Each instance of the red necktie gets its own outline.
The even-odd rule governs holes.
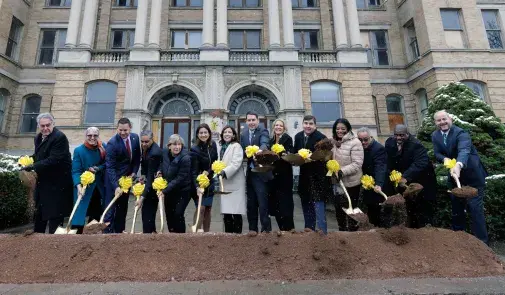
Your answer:
[[[131,160],[131,151],[129,138],[127,138],[126,141],[126,149],[129,157]]]

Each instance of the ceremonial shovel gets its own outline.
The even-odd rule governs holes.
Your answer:
[[[84,228],[84,233],[88,234],[92,234],[99,233],[105,229],[109,224],[110,223],[104,223],[104,219],[106,214],[110,209],[115,202],[122,196],[123,192],[122,190],[119,190],[104,211],[98,223],[95,219],[87,224]]]
[[[348,200],[349,204],[349,208],[342,208],[345,213],[350,217],[355,220],[361,223],[368,223],[369,221],[368,216],[364,213],[358,208],[353,209],[350,196],[349,195],[341,179],[339,183],[339,184],[344,192]]]
[[[459,179],[455,174],[451,173],[451,175],[455,181],[457,186],[458,187],[453,189],[449,192],[451,193],[457,197],[461,198],[465,198],[467,199],[472,198],[478,195],[478,191],[477,189],[472,187],[466,186],[461,187],[461,185]]]
[[[71,229],[72,220],[76,210],[78,207],[82,198],[85,193],[86,188],[83,188],[81,193],[79,191],[77,199],[70,216],[68,222],[67,226],[65,228],[61,226],[59,226],[55,232],[55,234],[75,234],[77,233],[77,229]]]

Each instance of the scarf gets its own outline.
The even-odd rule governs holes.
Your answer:
[[[96,150],[98,149],[100,153],[100,157],[102,161],[105,160],[105,156],[106,154],[101,141],[98,141],[97,145],[94,145],[96,146],[90,144],[86,141],[84,141],[84,146],[90,150]]]
[[[226,150],[230,144],[231,143],[223,143],[220,151],[220,157],[222,161],[224,154]]]

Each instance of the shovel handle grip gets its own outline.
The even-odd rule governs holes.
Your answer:
[[[349,208],[352,212],[353,210],[351,199],[346,189],[344,184],[343,183],[341,179],[339,182],[339,184],[347,198],[349,203]]]
[[[388,196],[383,192],[381,191],[377,192],[384,197],[387,202]]]

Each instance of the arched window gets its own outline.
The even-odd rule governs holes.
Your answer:
[[[421,89],[416,92],[416,93],[418,108],[419,124],[422,124],[422,122],[424,118],[428,113],[428,100],[427,93],[425,89]]]
[[[486,99],[486,88],[485,84],[479,81],[469,80],[465,80],[467,81],[461,81],[461,82],[473,90],[475,94],[481,98],[481,100],[485,101]]]
[[[7,100],[7,99],[9,95],[8,91],[4,89],[0,89],[0,131],[2,131],[3,122],[6,114]]]
[[[31,95],[26,97],[24,101],[23,112],[22,111],[20,132],[23,133],[36,132],[37,128],[37,124],[36,119],[40,112],[41,101],[41,97],[38,95]]]
[[[106,81],[96,81],[88,84],[86,90],[86,99],[84,121],[85,124],[113,124],[114,122],[116,102],[117,86],[115,83]]]
[[[404,110],[403,103],[403,99],[401,96],[397,95],[390,95],[386,97],[386,106],[387,108],[388,118],[390,130],[394,130],[395,126],[398,124],[405,124],[405,118],[403,108]]]
[[[245,115],[249,111],[253,111],[257,113],[261,116],[270,115],[276,115],[276,109],[274,103],[271,99],[264,95],[258,92],[252,91],[247,91],[234,99],[230,106],[230,112],[239,115]]]
[[[325,81],[320,82],[315,82],[310,85],[312,115],[316,117],[318,122],[325,123],[330,123],[334,121],[338,118],[342,117],[341,92],[340,84],[333,82]]]
[[[168,101],[164,106],[162,110],[162,114],[166,116],[184,116],[193,114],[193,111],[191,105],[185,100],[179,98],[175,98]]]

